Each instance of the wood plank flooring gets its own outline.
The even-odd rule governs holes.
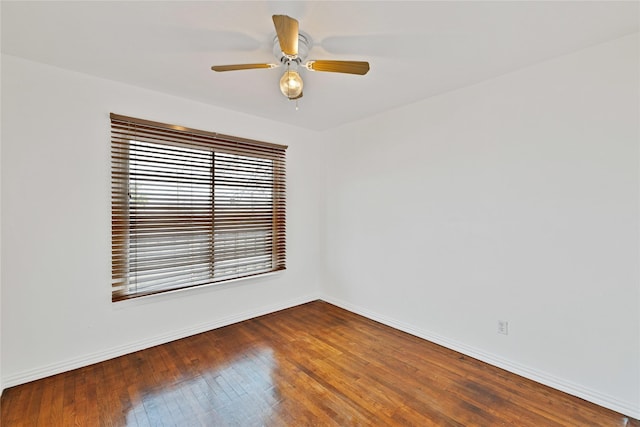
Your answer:
[[[166,425],[189,426],[334,426],[369,425],[392,426],[640,426],[638,421],[552,389],[320,301],[299,306],[5,390],[1,402],[1,426],[155,426]]]

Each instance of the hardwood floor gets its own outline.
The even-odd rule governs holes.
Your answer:
[[[638,421],[552,389],[320,301],[310,303],[173,342],[5,390],[1,402],[2,426],[151,426],[168,425],[191,426],[266,425],[289,426],[322,425],[479,426],[640,426]]]

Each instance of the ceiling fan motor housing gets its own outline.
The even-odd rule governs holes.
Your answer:
[[[287,66],[287,63],[295,63],[299,65],[306,60],[309,51],[312,45],[311,37],[304,33],[299,32],[298,37],[298,54],[294,56],[287,55],[282,52],[279,41],[277,35],[274,37],[273,46],[273,53],[280,63]]]

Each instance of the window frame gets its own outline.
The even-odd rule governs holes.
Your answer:
[[[125,116],[111,113],[112,256],[112,302],[268,274],[286,269],[286,150],[286,146]],[[192,236],[211,239],[210,248],[200,243],[196,256],[184,255],[188,265],[181,264],[188,270],[190,261],[209,255],[211,272],[207,278],[191,282],[187,279],[175,279],[187,281],[180,285],[161,285],[151,279],[139,279],[144,263],[147,276],[168,269],[175,271],[182,270],[170,254],[185,251],[176,242],[176,237],[165,237],[164,243],[150,244],[148,238],[146,244],[156,255],[140,255],[137,248],[143,245],[143,231],[148,233],[150,226],[135,224],[152,223],[151,227],[163,228],[164,235],[173,235],[178,227],[188,227],[195,221],[180,214],[181,222],[176,225],[166,225],[174,222],[175,214],[167,209],[182,209],[178,187],[192,183],[195,178],[177,167],[187,165],[189,161],[184,153],[191,149],[200,162],[198,169],[206,171],[206,153],[210,154],[211,181],[208,185],[201,174],[197,178],[210,188],[211,225],[201,221],[203,209],[199,207],[199,226],[190,226],[203,234]],[[147,197],[155,197],[151,192],[159,194],[163,207],[146,207],[154,204],[155,198],[146,202],[132,201],[132,190],[142,172],[148,172],[157,181],[146,181]],[[166,179],[169,174],[177,174],[175,189],[167,190],[161,179]],[[147,157],[141,160],[136,156],[147,151]],[[135,199],[141,198],[139,189],[135,187]],[[158,253],[167,262],[157,262]],[[182,272],[175,275],[186,277],[191,274]],[[148,154],[157,148],[160,154]],[[174,153],[183,153],[183,158]],[[223,246],[223,235],[227,240]],[[226,270],[219,266],[225,264]]]

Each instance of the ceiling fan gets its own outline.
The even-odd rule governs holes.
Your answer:
[[[286,69],[280,80],[280,89],[284,96],[291,100],[297,100],[303,96],[303,81],[299,73],[300,68],[304,68],[314,71],[342,73],[365,75],[370,69],[368,62],[358,61],[318,60],[311,60],[303,64],[306,59],[311,43],[310,38],[299,31],[299,24],[297,20],[286,15],[273,15],[272,19],[276,30],[273,50],[279,63],[261,63],[226,65],[215,65],[210,68],[214,71],[219,72],[254,69],[269,69],[284,65]]]

